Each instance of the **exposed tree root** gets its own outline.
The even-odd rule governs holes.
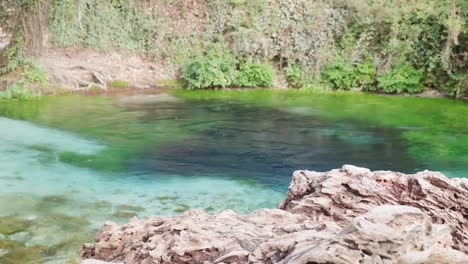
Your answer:
[[[68,49],[63,49],[53,48],[42,54],[39,60],[51,77],[51,81],[62,87],[74,90],[86,90],[99,88],[105,90],[108,88],[108,83],[117,80],[127,81],[131,87],[138,88],[148,88],[154,86],[157,80],[175,78],[166,74],[163,69],[164,67],[156,62],[151,61],[147,61],[137,56],[124,56],[116,53],[110,54],[103,54],[91,49],[80,48]]]

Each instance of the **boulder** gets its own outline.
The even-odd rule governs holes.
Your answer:
[[[142,220],[134,218],[127,224],[120,226],[112,222],[107,222],[96,236],[96,243],[84,244],[81,251],[82,257],[112,262],[135,263],[344,263],[468,263],[467,225],[468,213],[468,181],[464,179],[449,179],[439,173],[426,171],[410,175],[385,171],[372,172],[367,169],[346,165],[339,169],[326,172],[299,171],[295,172],[286,198],[279,209],[265,209],[256,211],[248,215],[239,215],[230,210],[211,215],[199,209],[190,210],[179,216],[160,216]]]

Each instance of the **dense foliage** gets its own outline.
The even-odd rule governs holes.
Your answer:
[[[341,89],[346,90],[355,87],[356,83],[355,69],[353,65],[352,65],[346,61],[337,61],[325,66],[322,74],[324,79],[329,82],[330,85],[337,89]]]
[[[422,72],[407,64],[398,64],[391,67],[391,68],[380,75],[377,75],[376,69],[372,62],[368,61],[352,64],[344,60],[337,60],[325,66],[322,72],[323,79],[335,89],[342,90],[347,90],[355,88],[362,89],[368,91],[376,91],[386,93],[417,93],[423,90],[422,80],[423,76]]]
[[[237,75],[232,85],[239,87],[269,87],[273,85],[273,67],[267,64],[253,63],[242,62],[240,63]]]
[[[0,91],[0,100],[16,98],[22,100],[26,100],[41,94],[41,87],[47,83],[48,78],[40,66],[33,60],[28,57],[24,49],[24,38],[20,32],[19,32],[3,55],[6,59],[7,63],[0,67],[0,76],[8,74],[13,75],[13,81],[6,86],[4,91]]]
[[[396,65],[383,75],[378,78],[378,89],[380,89],[386,93],[400,93],[404,92],[413,93],[417,93],[422,91],[422,86],[421,81],[423,76],[422,71],[419,71],[410,66],[406,65]]]
[[[273,79],[273,69],[270,65],[257,63],[239,62],[232,55],[213,51],[211,51],[204,55],[201,55],[182,67],[182,71],[181,78],[185,86],[189,89],[213,88],[236,87],[268,87],[272,85]]]
[[[381,89],[385,92],[419,92],[422,88],[420,82],[426,87],[445,89],[450,93],[460,96],[468,89],[467,76],[468,65],[466,55],[468,40],[467,22],[468,16],[468,1],[462,0],[442,0],[398,1],[345,0],[335,2],[337,6],[350,10],[350,20],[344,34],[338,38],[338,43],[342,52],[346,55],[349,61],[358,61],[370,56],[377,66],[378,74],[383,76],[379,78],[379,85],[373,89]],[[392,82],[390,78],[398,78]],[[400,65],[406,65],[399,69]]]
[[[425,87],[438,89],[461,98],[468,90],[467,58],[468,40],[468,1],[464,0],[304,0],[241,1],[183,0],[154,0],[150,1],[134,0],[36,0],[35,2],[47,3],[47,19],[40,20],[46,25],[50,41],[59,46],[89,46],[105,51],[116,50],[143,53],[156,59],[164,60],[168,68],[176,72],[182,66],[201,59],[205,52],[216,46],[233,55],[234,60],[268,62],[293,87],[319,86],[340,89],[362,88],[369,91],[396,92],[416,92]],[[221,69],[221,73],[209,73],[192,86],[213,86],[222,87],[231,85],[235,77]],[[389,85],[385,76],[398,76],[400,85]],[[247,75],[236,80],[243,85],[250,85]],[[192,69],[191,74],[203,74],[203,67]],[[257,66],[251,66],[249,75],[258,75]],[[395,72],[399,65],[406,65],[403,72]],[[218,63],[214,60],[205,64]],[[263,85],[269,85],[265,78]]]
[[[366,61],[359,63],[352,64],[345,60],[341,59],[342,60],[337,60],[325,66],[322,72],[322,74],[324,81],[336,89],[343,90],[348,90],[354,88],[359,88],[365,90],[371,91],[376,90],[375,81],[376,83],[376,69],[374,65],[370,61]]]
[[[182,73],[181,78],[184,82],[187,88],[192,89],[219,87],[226,87],[231,85],[236,77],[236,70],[235,68],[237,63],[233,56],[211,52],[204,56],[199,56],[182,68]]]

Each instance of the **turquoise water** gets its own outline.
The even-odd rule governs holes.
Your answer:
[[[176,214],[191,208],[201,208],[211,213],[229,209],[242,213],[265,207],[275,207],[283,198],[293,171],[297,169],[328,170],[346,163],[378,169],[389,169],[407,172],[412,172],[428,168],[442,170],[450,175],[463,176],[468,169],[468,164],[445,156],[435,157],[429,162],[414,152],[414,142],[406,136],[408,132],[422,131],[423,127],[398,127],[324,115],[320,107],[312,106],[280,104],[276,107],[264,104],[233,100],[185,100],[166,95],[84,96],[74,95],[44,98],[38,101],[2,103],[0,110],[0,263],[75,263],[80,244],[92,241],[94,234],[106,219],[124,223],[134,216],[145,217],[156,214]],[[460,150],[455,153],[468,154],[468,149]],[[427,149],[426,144],[418,142],[420,148]]]

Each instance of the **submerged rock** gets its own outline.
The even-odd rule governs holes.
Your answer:
[[[10,240],[0,240],[0,263],[5,264],[30,263],[37,263],[37,260],[42,258],[45,255],[47,248],[42,246],[36,246],[28,247],[23,244],[16,241]]]
[[[11,235],[25,230],[30,227],[31,223],[31,221],[19,217],[7,216],[2,216],[4,217],[0,217],[0,234],[7,235]]]
[[[201,210],[190,210],[179,216],[154,217],[146,220],[132,219],[130,223],[120,226],[108,221],[96,237],[96,243],[83,245],[81,253],[83,258],[130,263],[323,263],[468,263],[468,179],[449,179],[439,173],[426,171],[411,175],[393,172],[381,171],[372,172],[367,169],[346,165],[341,168],[322,173],[309,171],[295,171],[286,199],[278,209],[259,210],[247,215],[239,215],[230,210],[211,215]]]

